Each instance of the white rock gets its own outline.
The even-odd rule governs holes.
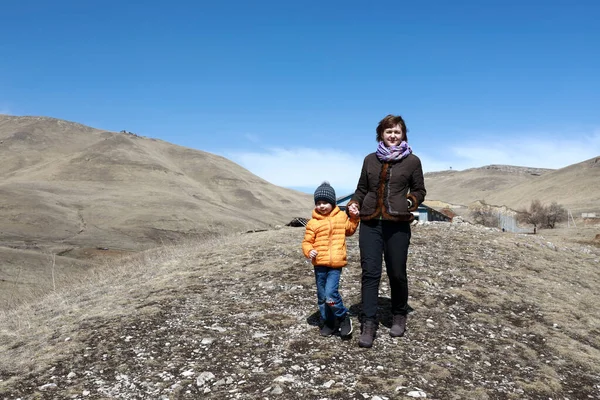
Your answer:
[[[283,389],[280,386],[276,385],[271,391],[272,394],[278,395],[283,393]]]
[[[74,372],[70,372],[67,376],[68,379],[72,379],[76,377],[77,376]]]
[[[56,390],[58,388],[56,384],[54,383],[47,383],[49,384],[45,384],[39,387],[38,389],[42,391],[52,390]]]
[[[335,381],[334,380],[330,380],[326,382],[322,385],[324,386],[322,387],[329,388],[334,384],[335,384]]]
[[[209,372],[202,372],[198,377],[196,381],[196,385],[199,386],[203,386],[207,382],[214,379],[215,377],[215,375],[213,373]]]
[[[212,338],[203,338],[201,342],[201,344],[205,345],[210,344],[215,340]]]
[[[205,328],[213,330],[220,332],[221,332],[221,333],[226,331],[226,328],[225,328],[218,326],[208,326],[210,327],[205,327]]]
[[[425,392],[418,390],[416,391],[411,391],[407,393],[407,396],[415,398],[426,398],[427,396]]]
[[[280,376],[274,379],[274,382],[283,383],[290,383],[295,382],[295,378],[291,375],[287,374],[286,375]]]
[[[190,369],[191,370],[187,370],[181,373],[182,376],[185,377],[190,377],[194,375],[194,371]]]

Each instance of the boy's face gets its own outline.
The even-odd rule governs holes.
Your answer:
[[[384,130],[382,136],[383,141],[386,147],[396,146],[400,145],[403,139],[403,135],[402,130],[400,124],[395,126]]]
[[[318,200],[315,205],[315,209],[318,213],[322,215],[326,215],[330,213],[333,209],[333,206],[328,202],[322,200]]]

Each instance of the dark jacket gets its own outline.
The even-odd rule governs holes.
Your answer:
[[[359,181],[355,192],[348,206],[356,202],[359,206],[361,220],[365,221],[380,218],[392,221],[405,221],[410,222],[414,220],[414,216],[411,211],[415,211],[425,198],[426,192],[420,159],[412,153],[398,162],[381,162],[373,152],[365,157]],[[413,202],[409,210],[407,198]]]

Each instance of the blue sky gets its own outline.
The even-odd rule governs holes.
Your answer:
[[[499,164],[559,168],[600,155],[600,2],[594,0],[380,1],[120,1],[110,0],[44,1],[23,0],[3,3],[0,15],[0,114],[52,116],[114,131],[124,130],[224,156],[274,184],[310,191],[324,180],[330,181],[340,195],[354,190],[364,156],[375,150],[375,126],[388,113],[403,115],[408,125],[410,145],[422,161],[425,172]]]

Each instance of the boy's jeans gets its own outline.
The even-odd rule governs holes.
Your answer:
[[[316,281],[318,305],[322,320],[331,323],[335,321],[335,318],[340,318],[345,316],[348,310],[344,305],[338,290],[342,268],[333,268],[322,266],[315,266],[314,268]]]

